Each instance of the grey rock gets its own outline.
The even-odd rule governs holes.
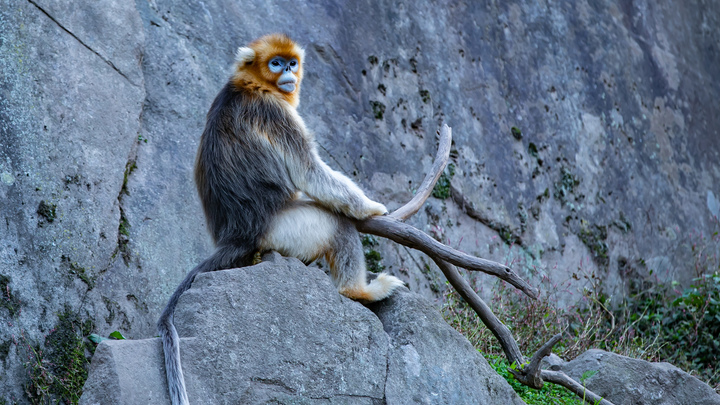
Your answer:
[[[398,404],[417,403],[440,404],[523,404],[504,379],[495,373],[469,342],[448,326],[427,301],[407,291],[374,308],[378,317],[362,305],[338,294],[327,275],[317,268],[307,267],[297,260],[273,255],[269,260],[252,267],[213,272],[198,276],[192,288],[183,295],[178,305],[175,321],[181,340],[181,351],[189,398],[192,404],[280,403],[285,404]],[[105,341],[98,346],[80,404],[112,404],[169,403],[160,339]]]
[[[668,363],[653,363],[595,349],[587,351],[571,361],[564,363],[561,367],[562,371],[579,382],[585,372],[597,372],[585,381],[586,387],[595,393],[618,405],[720,405],[720,396],[709,386],[696,378]]]
[[[369,306],[377,315],[390,339],[388,370],[385,392],[387,405],[402,404],[520,404],[524,403],[502,378],[493,370],[487,362],[467,340],[445,322],[435,308],[425,299],[402,288],[387,300]]]
[[[554,353],[549,353],[551,354],[545,357],[541,360],[541,369],[548,369],[556,371],[560,369],[565,362],[564,360]]]

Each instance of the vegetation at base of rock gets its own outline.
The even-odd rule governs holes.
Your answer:
[[[528,405],[583,405],[584,402],[569,391],[555,384],[544,384],[542,389],[536,390],[526,386],[517,381],[508,369],[510,366],[506,358],[501,355],[484,355],[487,361],[496,372],[506,379],[511,386]]]
[[[83,338],[94,328],[91,320],[83,321],[79,315],[66,307],[63,313],[59,314],[58,324],[45,338],[44,349],[38,345],[23,340],[23,346],[27,353],[25,365],[30,379],[25,386],[25,391],[31,403],[36,404],[56,403],[77,404],[82,393],[82,388],[88,376],[89,357],[94,351],[94,345]]]
[[[589,273],[580,266],[573,276],[586,281],[588,286],[581,291],[583,297],[580,304],[563,309],[556,307],[560,291],[567,290],[571,283],[555,283],[539,272],[535,272],[536,280],[532,280],[544,293],[538,301],[529,299],[514,289],[501,282],[495,286],[489,305],[493,311],[511,330],[523,352],[529,356],[555,334],[565,331],[563,339],[554,349],[561,358],[570,360],[592,347],[648,361],[666,361],[701,379],[720,392],[720,259],[720,234],[716,231],[711,237],[701,237],[689,245],[695,259],[686,271],[696,275],[690,286],[682,289],[677,282],[664,283],[657,280],[651,269],[646,269],[643,260],[636,263],[638,269],[628,269],[634,264],[622,263],[628,272],[636,275],[628,282],[626,296],[614,299],[605,293],[601,277]],[[443,314],[448,323],[464,335],[486,356],[504,356],[499,343],[467,304],[453,290],[447,289]],[[523,264],[515,262],[514,267],[519,269]]]
[[[450,197],[450,193],[451,181],[455,173],[455,165],[452,163],[450,163],[445,170],[441,175],[433,189],[432,194],[433,197],[441,199],[446,199]]]

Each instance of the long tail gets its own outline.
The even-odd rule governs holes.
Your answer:
[[[158,330],[162,339],[168,387],[172,405],[189,405],[181,364],[180,356],[179,337],[173,322],[175,308],[181,295],[190,288],[196,276],[200,273],[246,265],[251,254],[235,246],[224,246],[217,249],[214,254],[193,269],[180,284],[171,297],[157,324]]]

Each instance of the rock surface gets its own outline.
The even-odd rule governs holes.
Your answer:
[[[514,265],[520,273],[532,266],[558,283],[571,279],[578,266],[605,281],[608,295],[618,296],[632,277],[654,276],[686,280],[695,274],[688,267],[694,235],[714,233],[720,195],[720,116],[716,108],[720,93],[720,9],[714,1],[655,2],[644,0],[466,2],[452,5],[436,1],[291,2],[276,0],[205,0],[201,2],[96,0],[0,0],[0,324],[0,400],[26,403],[28,347],[43,347],[64,314],[76,315],[92,324],[92,331],[104,336],[117,329],[132,338],[152,337],[161,308],[184,275],[212,252],[191,176],[196,147],[210,103],[228,77],[235,49],[274,28],[289,33],[307,48],[307,64],[299,111],[319,140],[322,157],[392,209],[408,200],[429,167],[435,151],[435,132],[443,121],[453,127],[455,174],[444,191],[448,198],[434,198],[410,222],[465,252]],[[442,293],[445,281],[425,257],[382,241],[376,248],[388,270],[407,281],[411,290],[427,295]],[[577,284],[558,288],[557,303],[576,300]]]
[[[503,378],[497,375],[470,343],[450,327],[425,299],[403,290],[389,300],[373,307],[378,316],[363,306],[338,294],[327,276],[320,269],[307,267],[295,259],[285,259],[276,254],[257,266],[203,274],[198,277],[192,288],[182,296],[176,312],[176,326],[180,336],[183,365],[190,402],[194,404],[278,403],[283,404],[524,404]],[[157,338],[134,341],[105,341],[98,346],[80,404],[114,404],[169,403],[162,359],[161,341]]]
[[[709,386],[696,378],[668,363],[652,363],[595,349],[587,351],[571,361],[561,365],[560,369],[579,382],[585,372],[597,372],[585,381],[585,386],[597,394],[617,405],[720,405],[720,396]]]

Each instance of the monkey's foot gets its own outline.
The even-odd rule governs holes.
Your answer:
[[[348,287],[340,289],[340,293],[351,299],[365,303],[369,303],[382,300],[390,296],[395,289],[401,286],[404,286],[404,282],[396,277],[385,273],[380,273],[377,277],[368,284],[352,287]]]

